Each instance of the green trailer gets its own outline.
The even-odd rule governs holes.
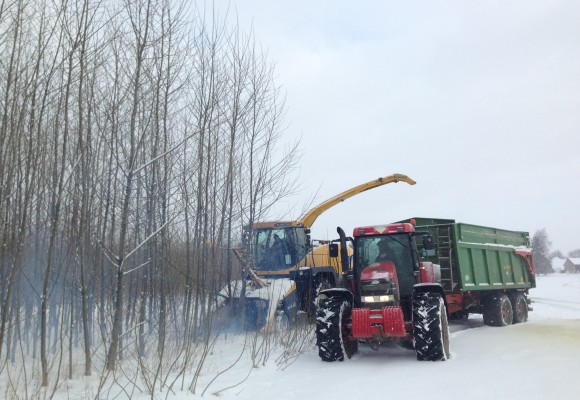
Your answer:
[[[426,250],[420,241],[417,241],[418,251],[422,258],[440,266],[440,281],[445,294],[449,314],[451,318],[466,318],[469,313],[482,313],[486,324],[493,326],[503,326],[527,320],[529,306],[528,291],[535,286],[535,278],[529,234],[525,232],[512,231],[456,222],[450,219],[414,218],[400,222],[413,222],[418,232],[428,232],[433,240],[433,249]]]

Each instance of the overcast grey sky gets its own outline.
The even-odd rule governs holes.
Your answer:
[[[301,194],[280,205],[279,216],[297,217],[303,203],[316,192],[316,204],[350,187],[394,172],[406,174],[417,181],[417,185],[391,184],[354,197],[323,214],[313,226],[314,238],[335,237],[335,226],[340,225],[349,233],[358,225],[378,224],[415,216],[449,218],[468,223],[533,232],[545,226],[555,249],[566,253],[580,245],[580,1],[312,1],[236,0],[215,2],[220,11],[230,5],[244,31],[252,29],[258,42],[268,51],[270,59],[277,64],[277,82],[286,94],[288,137],[302,137]]]

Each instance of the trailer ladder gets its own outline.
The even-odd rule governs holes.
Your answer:
[[[439,226],[437,229],[437,248],[438,262],[441,268],[441,284],[445,292],[453,292],[458,283],[454,281],[453,270],[453,251],[451,239],[451,226]]]

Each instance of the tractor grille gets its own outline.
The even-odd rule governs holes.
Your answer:
[[[363,296],[375,296],[393,294],[395,285],[393,281],[381,280],[379,281],[365,282],[361,283],[361,291]]]

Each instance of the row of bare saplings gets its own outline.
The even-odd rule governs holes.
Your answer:
[[[262,216],[271,205],[294,188],[289,178],[295,163],[293,143],[287,152],[281,152],[283,105],[272,67],[249,36],[216,17],[207,22],[200,13],[186,12],[174,2],[145,0],[133,2],[94,2],[81,0],[59,4],[21,1],[12,2],[0,11],[0,101],[0,373],[18,360],[40,359],[41,385],[46,387],[55,369],[54,354],[69,354],[69,373],[72,377],[74,349],[83,349],[85,374],[91,374],[97,349],[103,349],[102,365],[111,372],[127,350],[143,355],[153,349],[162,355],[169,340],[184,346],[204,334],[217,291],[240,274],[229,248],[238,246],[241,226]]]

